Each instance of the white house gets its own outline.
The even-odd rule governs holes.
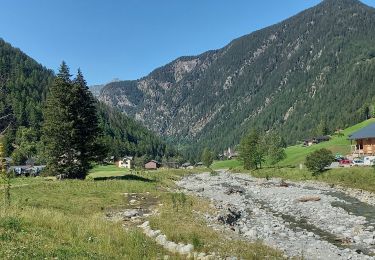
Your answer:
[[[133,166],[133,157],[129,156],[125,156],[125,157],[118,161],[117,163],[118,167],[122,168],[126,168],[131,169]]]

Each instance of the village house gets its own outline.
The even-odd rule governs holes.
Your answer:
[[[124,168],[131,169],[133,166],[133,157],[129,156],[126,156],[121,159],[123,160],[119,160],[117,163],[117,166],[120,168]]]
[[[149,162],[145,164],[145,169],[152,170],[153,170],[157,169],[161,167],[161,163],[159,163],[159,162],[155,160],[153,160],[149,161]]]
[[[352,154],[356,156],[367,155],[375,155],[375,123],[374,123],[357,131],[348,136],[352,143],[351,148],[351,150]],[[355,141],[355,144],[353,144],[353,141]]]
[[[325,142],[330,140],[330,136],[317,136],[319,137],[314,137],[309,139],[305,139],[303,145],[306,146],[311,146],[315,144],[322,143],[320,142]]]

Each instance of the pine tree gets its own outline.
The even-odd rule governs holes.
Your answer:
[[[77,77],[71,82],[68,66],[63,61],[59,72],[50,90],[47,100],[47,105],[44,112],[45,120],[43,128],[43,140],[45,144],[45,151],[47,159],[47,168],[52,175],[64,174],[68,178],[84,179],[90,167],[90,162],[94,160],[100,149],[97,140],[99,131],[97,113],[95,105],[96,103],[92,95],[89,91],[81,71],[78,71]]]
[[[77,154],[73,145],[73,137],[75,133],[74,128],[74,120],[71,108],[74,103],[74,97],[72,89],[72,83],[70,79],[71,76],[68,68],[65,62],[63,62],[57,75],[51,87],[47,97],[46,106],[44,110],[44,115],[43,134],[42,138],[45,149],[45,155],[47,163],[47,169],[50,174],[55,176],[61,174],[67,176],[71,176],[76,170],[74,167],[74,160]]]
[[[330,131],[329,132],[329,128],[326,120],[324,119],[322,120],[321,120],[316,129],[316,135],[318,135],[319,137],[319,135],[323,136],[328,135]]]
[[[72,107],[72,112],[76,118],[74,126],[75,131],[74,142],[76,150],[79,151],[78,161],[79,163],[79,170],[77,178],[83,178],[90,168],[90,162],[94,160],[99,156],[102,157],[104,150],[102,145],[98,141],[98,135],[100,131],[98,123],[98,119],[96,105],[96,101],[94,97],[87,86],[87,84],[80,70],[78,70],[77,76],[73,83],[73,89],[75,93],[75,101]]]

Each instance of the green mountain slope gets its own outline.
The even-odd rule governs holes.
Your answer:
[[[7,129],[5,137],[6,154],[10,155],[14,150],[18,148],[21,140],[28,139],[28,142],[38,142],[41,134],[40,131],[43,120],[42,110],[48,89],[54,77],[53,71],[47,69],[29,57],[20,50],[0,39],[0,119],[0,133]],[[139,123],[102,103],[98,103],[98,112],[100,120],[100,124],[103,130],[103,139],[109,148],[110,154],[117,157],[125,155],[147,155],[152,158],[166,154],[173,155],[175,151],[169,147],[158,137]],[[22,135],[22,133],[27,133],[27,137]]]
[[[287,158],[280,163],[282,165],[296,165],[304,162],[307,155],[317,150],[322,148],[326,148],[330,150],[334,153],[339,153],[343,155],[346,155],[350,153],[350,147],[351,143],[348,139],[349,135],[370,124],[375,123],[375,119],[371,119],[364,121],[353,126],[347,128],[343,130],[343,136],[334,136],[330,141],[324,142],[308,147],[304,147],[300,145],[291,146],[286,149]]]
[[[280,132],[289,144],[313,134],[318,123],[323,119],[329,122],[330,129],[343,128],[365,119],[364,112],[369,105],[374,103],[375,89],[374,85],[375,65],[375,10],[355,0],[326,0],[318,5],[280,23],[237,39],[221,49],[192,57],[182,57],[154,71],[144,78],[134,81],[124,81],[106,85],[101,92],[100,100],[112,106],[116,106],[129,115],[142,122],[151,129],[169,138],[172,142],[185,145],[192,155],[206,145],[219,152],[226,147],[237,144],[244,133],[253,127]]]
[[[0,128],[0,132],[10,121],[19,126],[30,126],[39,127],[42,119],[42,103],[46,96],[48,90],[48,86],[53,78],[53,72],[47,69],[23,53],[18,49],[13,48],[11,45],[0,39],[0,86],[3,92],[0,101],[0,117],[7,115],[7,120],[2,120],[3,124]]]
[[[305,147],[301,144],[287,147],[285,150],[287,157],[277,165],[284,166],[296,166],[305,161],[306,156],[317,150],[324,148],[331,150],[334,154],[338,153],[344,155],[350,154],[351,150],[351,143],[349,139],[349,135],[370,124],[375,123],[375,118],[371,118],[373,119],[369,119],[347,128],[342,131],[342,136],[333,135],[330,141],[320,143],[309,147]],[[217,161],[213,164],[213,168],[216,169],[230,168],[242,166],[242,163],[238,160],[228,160],[226,161]]]

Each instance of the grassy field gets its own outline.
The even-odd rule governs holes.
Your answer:
[[[359,130],[364,127],[372,123],[375,123],[375,119],[373,118],[350,127],[343,130],[343,136],[333,136],[330,141],[320,143],[309,147],[305,147],[301,145],[290,146],[285,149],[286,155],[286,159],[283,160],[277,165],[282,166],[295,166],[304,163],[306,156],[317,150],[324,148],[331,150],[334,154],[338,153],[343,155],[347,155],[350,151],[350,140],[348,140],[348,136],[354,132]],[[241,168],[242,164],[239,160],[233,159],[234,160],[222,161],[214,161],[212,168],[216,169]],[[267,165],[267,162],[264,164]]]
[[[311,172],[310,172],[305,169],[301,170],[297,168],[266,168],[254,171],[248,171],[237,169],[236,172],[250,173],[252,176],[260,178],[270,178],[274,177],[296,181],[313,180],[325,182],[331,184],[341,185],[345,187],[360,189],[372,192],[375,192],[375,170],[370,167],[352,167],[350,168],[345,168],[331,169],[316,177],[312,176]]]
[[[93,178],[113,177],[125,176],[125,175],[130,173],[130,169],[120,168],[115,165],[99,165],[97,166],[91,170],[89,176]]]
[[[235,159],[231,159],[233,160],[216,161],[214,161],[211,167],[211,168],[215,170],[222,169],[229,169],[238,167],[242,166],[242,163],[239,161]]]
[[[181,170],[162,170],[147,172],[135,175],[116,169],[112,166],[102,166],[94,169],[87,181],[71,180],[57,181],[44,178],[19,178],[13,179],[13,187],[11,191],[11,208],[6,208],[1,204],[0,217],[0,259],[162,259],[164,255],[169,253],[143,235],[141,231],[135,227],[125,230],[122,226],[123,222],[112,222],[105,219],[107,213],[120,211],[130,207],[123,193],[148,193],[158,198],[158,202],[160,215],[153,216],[151,220],[152,226],[161,230],[172,240],[179,242],[193,243],[199,250],[206,252],[214,250],[224,254],[228,253],[246,259],[261,259],[267,256],[272,258],[281,257],[279,253],[258,243],[252,244],[243,242],[233,243],[227,243],[225,236],[214,231],[207,227],[202,217],[196,214],[192,210],[204,212],[212,210],[207,202],[191,197],[187,197],[183,201],[188,202],[177,205],[181,200],[172,198],[185,196],[171,192],[174,187],[174,181],[190,172]],[[172,259],[181,259],[176,255],[171,255]],[[0,194],[0,204],[3,198]]]
[[[324,148],[331,150],[334,154],[339,153],[343,155],[350,153],[350,142],[348,139],[348,135],[370,124],[375,122],[375,119],[370,119],[360,123],[351,127],[347,128],[343,131],[344,136],[334,136],[331,140],[327,142],[323,142],[309,147],[304,147],[301,145],[291,146],[286,149],[287,158],[280,163],[280,165],[298,165],[299,163],[303,163],[307,155],[319,149]]]

